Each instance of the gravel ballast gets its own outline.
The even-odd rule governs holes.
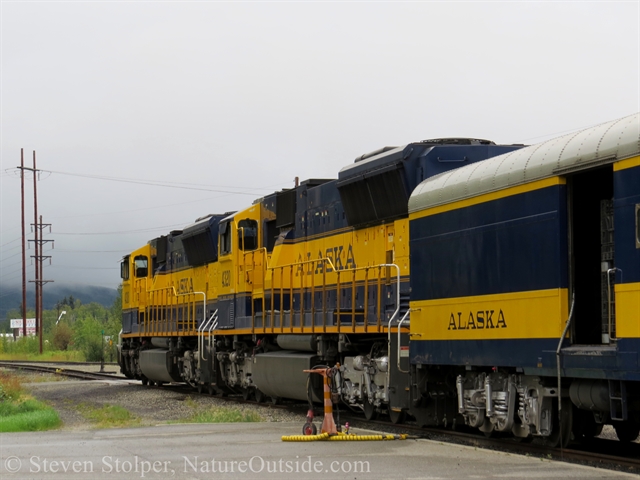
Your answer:
[[[88,406],[98,408],[108,405],[116,405],[128,410],[141,426],[168,423],[188,422],[193,415],[213,408],[220,407],[239,410],[243,413],[251,411],[257,413],[264,422],[299,422],[302,427],[305,421],[305,413],[297,413],[263,404],[239,403],[233,400],[196,393],[186,393],[171,387],[145,387],[139,383],[119,381],[81,381],[70,380],[62,381],[23,383],[23,387],[34,397],[47,403],[58,412],[63,423],[63,429],[80,430],[96,428],[79,411]]]

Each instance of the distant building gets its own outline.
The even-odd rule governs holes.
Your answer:
[[[13,337],[19,337],[23,336],[23,319],[19,318],[20,319],[10,319],[10,328],[13,329]],[[35,318],[27,318],[27,336],[35,336],[36,332],[36,322]]]

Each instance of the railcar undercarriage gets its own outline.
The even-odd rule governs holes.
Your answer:
[[[551,446],[566,445],[572,440],[586,440],[600,434],[604,424],[612,424],[621,440],[634,441],[640,431],[640,420],[631,413],[639,410],[640,392],[635,384],[581,379],[563,379],[560,414],[556,379],[523,374],[506,369],[477,369],[415,365],[407,375],[392,370],[386,337],[372,337],[351,342],[348,335],[275,335],[255,338],[235,335],[218,337],[209,342],[183,338],[124,339],[119,352],[122,371],[127,377],[141,380],[143,384],[158,385],[173,382],[184,382],[200,391],[219,394],[241,394],[245,399],[254,398],[259,402],[269,399],[276,404],[282,399],[322,402],[322,382],[320,376],[306,374],[302,370],[339,365],[333,388],[333,399],[363,413],[368,420],[380,413],[389,413],[395,422],[401,421],[407,413],[420,425],[458,428],[464,425],[481,431],[486,435],[509,435],[528,440],[536,438]],[[407,409],[393,408],[390,394],[408,377]],[[624,413],[612,399],[621,394],[610,389],[621,386],[625,389]]]
[[[374,337],[352,343],[347,335],[275,335],[256,338],[235,335],[215,337],[211,346],[208,341],[200,342],[178,338],[125,339],[120,347],[119,357],[122,371],[127,377],[141,380],[145,384],[162,384],[172,382],[184,382],[201,391],[242,394],[246,399],[254,397],[259,401],[269,398],[276,403],[283,398],[306,401],[322,401],[322,381],[314,376],[309,377],[303,370],[326,366],[340,365],[336,383],[336,395],[345,405],[364,411],[368,419],[380,412],[387,412],[389,408],[389,360],[386,337]]]

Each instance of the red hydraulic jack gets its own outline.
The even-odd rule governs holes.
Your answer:
[[[321,374],[324,378],[324,417],[321,429],[321,433],[337,434],[337,428],[333,416],[333,406],[331,398],[330,380],[334,373],[334,368],[322,368],[320,369],[304,370],[305,373],[316,373]],[[307,421],[309,424],[313,416],[312,411],[310,411],[311,416],[307,415]]]

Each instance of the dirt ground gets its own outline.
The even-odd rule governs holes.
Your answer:
[[[58,413],[63,423],[62,429],[82,430],[96,428],[82,413],[88,408],[99,408],[108,405],[117,405],[129,411],[133,417],[132,425],[155,425],[170,422],[188,421],[194,414],[218,407],[236,409],[243,412],[252,411],[257,412],[263,421],[272,422],[294,421],[304,425],[305,415],[294,413],[281,409],[273,408],[268,405],[241,404],[221,398],[193,393],[187,393],[171,388],[142,386],[139,382],[117,381],[98,381],[66,380],[58,376],[38,374],[24,374],[21,384],[31,395],[53,407]]]

